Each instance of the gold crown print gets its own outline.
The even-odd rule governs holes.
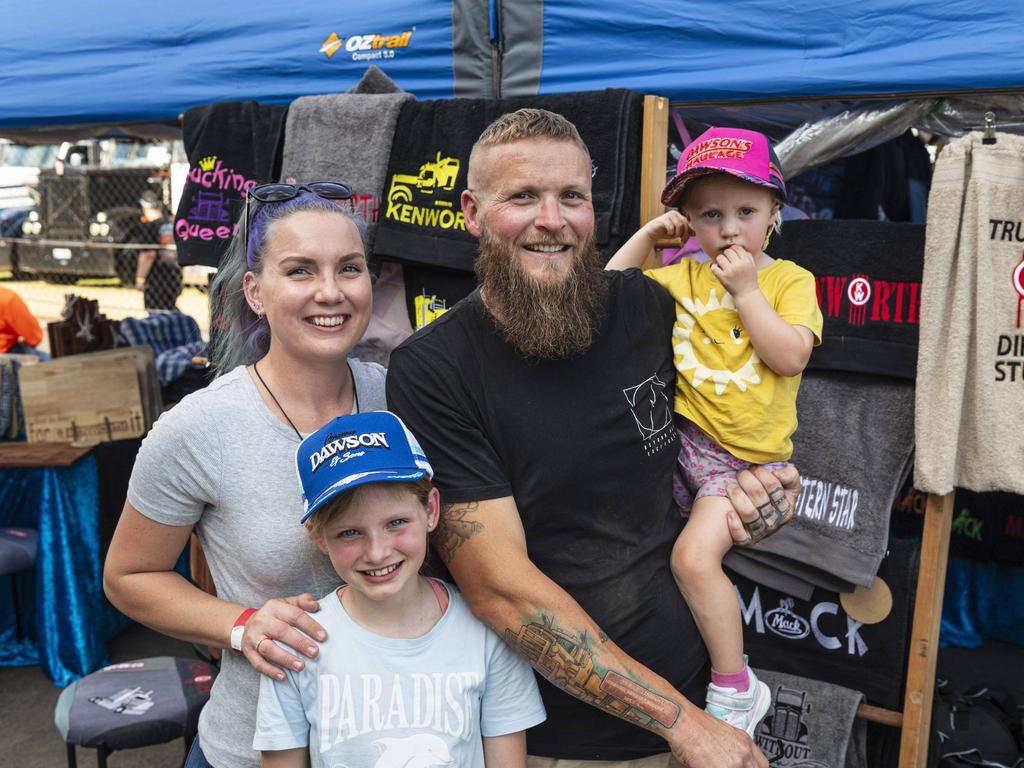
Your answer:
[[[217,157],[212,155],[202,158],[199,162],[200,168],[204,171],[209,171],[213,169],[217,161]]]

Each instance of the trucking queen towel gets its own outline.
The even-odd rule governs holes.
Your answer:
[[[248,189],[276,177],[287,107],[249,102],[223,102],[191,108],[184,113],[182,126],[184,146],[190,163],[189,173],[176,212],[174,228],[178,262],[182,265],[199,265],[217,267],[238,225]]]
[[[995,143],[985,144],[977,131],[948,144],[940,154],[934,171],[927,220],[916,397],[916,435],[915,486],[923,491],[945,495],[956,486],[976,491],[1006,491],[1024,495],[1024,326],[1024,137],[999,133]]]

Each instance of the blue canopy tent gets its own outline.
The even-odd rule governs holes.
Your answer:
[[[50,0],[21,8],[6,18],[0,50],[0,136],[57,126],[171,122],[188,107],[221,100],[289,101],[301,95],[347,91],[372,64],[419,98],[524,95],[621,87],[668,97],[673,104],[777,102],[771,119],[794,126],[822,107],[793,108],[792,102],[809,99],[856,100],[873,97],[1024,89],[1024,48],[1018,43],[1024,8],[1017,0],[948,0],[931,4],[898,0],[789,0],[745,0],[733,3],[638,0],[625,4],[540,0],[431,0],[414,4],[392,0],[364,4],[311,2],[230,4],[183,0],[171,8],[146,11],[130,0],[111,0],[86,7],[68,0]]]

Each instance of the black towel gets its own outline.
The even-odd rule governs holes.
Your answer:
[[[278,179],[283,130],[288,107],[281,105],[267,105],[251,102],[222,102],[190,109],[184,114],[183,135],[190,171],[176,212],[175,236],[179,264],[184,265],[198,264],[217,268],[243,209],[245,193],[253,185]]]
[[[809,600],[802,600],[729,573],[739,593],[744,626],[744,644],[752,666],[812,678],[855,689],[865,694],[871,703],[898,710],[902,705],[908,629],[912,618],[918,560],[918,543],[913,541],[893,539],[878,572],[893,594],[893,609],[886,618],[875,624],[862,624],[846,615],[837,593],[816,588]]]
[[[403,105],[393,142],[385,186],[385,205],[375,244],[376,257],[472,272],[478,242],[465,231],[459,198],[465,187],[470,150],[484,128],[500,115],[527,106],[558,112],[574,123],[590,151],[595,170],[594,185],[595,229],[599,246],[607,258],[637,229],[639,217],[639,186],[643,96],[624,89],[501,100],[464,99],[412,102]]]
[[[1006,492],[989,492],[981,493],[959,488],[955,492],[950,543],[950,554],[989,562],[994,561],[1015,565],[1024,565],[1024,497]]]
[[[810,220],[786,222],[780,235],[774,237],[768,249],[773,257],[790,259],[815,274],[819,302],[824,320],[822,344],[813,351],[809,364],[810,369],[851,371],[914,379],[916,374],[925,229],[923,225],[872,221]]]

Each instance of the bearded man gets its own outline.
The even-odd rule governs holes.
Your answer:
[[[682,524],[672,498],[671,476],[678,449],[671,408],[674,374],[671,345],[674,304],[665,291],[638,271],[603,272],[595,246],[590,155],[573,124],[545,110],[525,109],[501,117],[485,130],[472,151],[462,205],[468,231],[480,239],[477,291],[393,351],[387,383],[388,402],[418,437],[433,466],[442,497],[442,519],[432,542],[477,616],[526,656],[539,674],[548,720],[526,734],[531,768],[586,765],[585,761],[649,768],[674,765],[673,757],[691,768],[768,766],[748,736],[701,711],[710,668],[702,640],[669,570],[669,554]],[[742,473],[731,493],[730,531],[739,545],[752,541],[745,524],[760,520],[756,506],[774,504],[777,520],[789,516],[800,480],[761,471]]]

